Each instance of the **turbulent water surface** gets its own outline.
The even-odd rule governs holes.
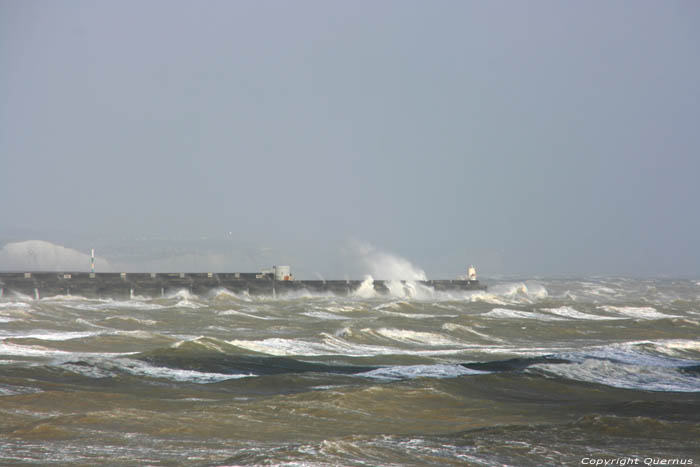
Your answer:
[[[581,464],[603,460],[691,465],[700,463],[700,285],[697,281],[594,279],[584,280],[488,281],[488,292],[436,293],[416,286],[407,297],[399,286],[393,296],[377,297],[366,289],[350,297],[299,295],[273,298],[239,296],[221,290],[204,297],[183,292],[167,298],[138,297],[128,301],[94,300],[73,296],[34,299],[6,294],[0,300],[0,462],[5,464],[214,465],[268,464],[351,465],[504,465]]]

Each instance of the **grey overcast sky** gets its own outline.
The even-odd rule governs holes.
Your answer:
[[[47,240],[89,252],[89,242],[118,243],[123,252],[140,239],[185,238],[184,250],[225,250],[225,240],[243,248],[272,248],[305,275],[342,276],[353,244],[366,244],[408,259],[433,277],[463,273],[470,262],[491,274],[559,275],[596,274],[698,276],[700,269],[700,2],[694,1],[155,1],[70,1],[0,0],[0,239],[5,242],[32,239]]]

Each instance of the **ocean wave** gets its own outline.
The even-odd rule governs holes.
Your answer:
[[[10,396],[30,394],[34,394],[44,392],[40,389],[36,388],[17,385],[4,384],[0,384],[0,397],[5,396]]]
[[[121,374],[158,379],[164,379],[179,382],[186,382],[202,384],[219,382],[232,379],[237,379],[254,376],[250,374],[228,374],[167,367],[154,365],[146,361],[130,358],[103,359],[88,358],[75,361],[68,361],[61,364],[62,369],[94,379],[113,378]]]
[[[352,357],[370,357],[392,355],[405,355],[426,356],[449,355],[469,347],[468,345],[454,345],[454,341],[447,345],[445,340],[440,344],[416,347],[409,349],[385,345],[358,343],[350,342],[343,337],[322,333],[322,341],[311,341],[303,339],[270,338],[258,340],[232,340],[227,343],[251,351],[278,356],[317,356],[338,355]],[[398,335],[398,340],[392,338],[391,333],[384,337],[394,342],[400,343],[401,338],[405,340],[404,344],[417,342],[410,342],[411,337],[415,340],[416,336]],[[418,342],[425,337],[418,334]],[[351,336],[353,333],[344,333],[345,336]],[[450,348],[436,348],[448,346]]]
[[[544,364],[534,365],[526,371],[535,371],[539,370],[545,373],[568,379],[599,384],[614,387],[639,390],[669,392],[700,392],[700,378],[683,374],[675,368],[662,366],[649,366],[615,362],[610,360],[586,359],[582,362],[566,364]]]
[[[375,330],[367,329],[361,330],[366,333],[383,337],[399,343],[426,346],[462,346],[464,343],[442,334],[428,332],[424,332],[402,329],[382,328]]]
[[[452,378],[466,375],[483,374],[487,372],[467,368],[461,365],[451,364],[435,364],[433,365],[411,365],[384,367],[361,373],[356,374],[356,376],[372,378],[383,380],[397,380],[421,378]]]
[[[678,315],[670,315],[658,312],[655,308],[651,307],[618,306],[605,305],[597,307],[607,312],[617,313],[631,318],[642,319],[651,319],[678,318]]]
[[[461,332],[466,333],[477,336],[483,339],[490,341],[500,342],[504,342],[504,340],[500,338],[489,335],[483,332],[478,331],[468,326],[452,323],[445,323],[442,325],[442,329],[453,332]]]
[[[254,376],[251,374],[227,374],[211,372],[204,372],[192,370],[155,366],[140,360],[128,359],[120,359],[111,362],[115,368],[136,376],[143,376],[152,378],[165,379],[181,382],[206,383],[218,382],[227,380],[244,378]]]
[[[115,309],[134,310],[139,310],[143,311],[164,309],[166,306],[147,300],[130,300],[126,301],[109,299],[91,299],[75,303],[68,303],[71,308],[88,311],[107,311]]]
[[[28,339],[50,341],[64,341],[96,336],[103,334],[105,333],[102,331],[94,331],[90,332],[80,331],[61,331],[39,330],[35,330],[34,332],[27,334],[23,333],[7,334],[0,336],[2,339],[6,339],[10,338],[14,340],[24,339]]]
[[[267,320],[276,319],[273,317],[259,316],[252,314],[232,309],[227,310],[217,311],[216,314],[223,316],[230,316],[234,315],[261,320]]]
[[[16,308],[24,309],[31,308],[31,304],[24,302],[19,302],[11,301],[9,302],[0,302],[0,309],[9,309],[12,311]]]
[[[350,318],[342,316],[337,315],[333,313],[322,311],[309,311],[300,313],[301,315],[317,319],[324,320],[346,320]]]
[[[563,321],[561,317],[554,316],[536,312],[525,311],[500,308],[495,308],[481,316],[500,319],[531,319],[545,321]]]
[[[540,310],[545,312],[568,318],[584,320],[610,320],[625,319],[620,317],[612,317],[608,316],[596,315],[580,312],[573,308],[568,306],[564,306],[557,308],[543,308]]]
[[[700,360],[684,358],[687,354],[677,353],[672,357],[673,349],[700,351],[700,342],[681,340],[660,340],[658,341],[634,341],[587,348],[580,351],[557,354],[567,363],[559,364],[544,363],[530,366],[533,371],[541,370],[546,373],[570,379],[601,384],[621,388],[654,391],[689,392],[700,392],[700,379],[684,370],[700,366]]]
[[[332,336],[327,336],[322,342],[317,342],[299,339],[274,338],[270,338],[258,340],[236,340],[228,341],[230,344],[244,349],[269,355],[282,356],[312,356],[335,355],[358,356],[371,356],[391,352],[386,347],[348,343],[342,339]]]

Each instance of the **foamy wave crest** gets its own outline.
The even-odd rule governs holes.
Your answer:
[[[201,384],[212,383],[233,379],[255,376],[251,374],[226,374],[155,366],[143,361],[128,358],[106,359],[87,358],[79,361],[69,361],[61,364],[61,368],[85,376],[98,379],[115,377],[124,373],[137,376],[181,382],[188,382]]]
[[[321,311],[310,311],[308,312],[302,312],[301,315],[313,318],[324,320],[344,320],[348,319],[348,318],[334,314],[329,312]]]
[[[463,343],[441,334],[400,329],[392,329],[382,328],[377,330],[365,329],[361,330],[366,333],[380,336],[400,343],[416,345],[441,346],[461,346]]]
[[[234,300],[251,301],[250,296],[245,294],[237,294],[223,287],[212,290],[209,294],[210,298],[216,301],[227,300]]]
[[[22,345],[0,340],[0,355],[5,356],[37,357],[60,357],[72,355],[74,354],[70,352],[50,349],[42,346],[34,345]]]
[[[523,283],[517,283],[497,284],[489,288],[489,293],[498,297],[501,299],[516,303],[531,303],[548,298],[548,293],[546,289],[543,285],[533,282],[525,282]]]
[[[486,372],[469,369],[461,365],[441,364],[436,364],[432,365],[418,365],[396,366],[380,368],[366,372],[357,374],[356,376],[380,379],[383,380],[396,380],[422,378],[453,378],[466,375],[482,374]]]
[[[560,316],[567,318],[585,320],[610,320],[625,319],[621,317],[615,317],[596,315],[580,312],[571,307],[563,306],[558,308],[544,308],[540,310]]]
[[[495,308],[489,312],[483,314],[483,316],[491,318],[508,319],[532,319],[546,321],[561,321],[562,318],[541,313],[507,309],[503,308]]]
[[[446,323],[442,325],[442,329],[452,332],[457,332],[466,333],[477,336],[481,338],[489,341],[500,342],[504,342],[503,339],[498,338],[478,331],[468,326],[452,323]]]
[[[232,309],[227,310],[219,311],[218,310],[217,314],[223,316],[228,316],[235,315],[242,316],[259,320],[268,320],[275,319],[272,317],[259,316]]]
[[[360,287],[353,292],[353,295],[360,298],[372,298],[378,296],[374,288],[374,281],[372,275],[367,275],[361,284]]]
[[[676,318],[680,316],[674,315],[670,315],[658,312],[655,308],[651,307],[614,306],[610,306],[606,305],[598,307],[598,308],[608,312],[618,313],[632,318],[643,319],[651,319]]]
[[[534,365],[526,371],[538,369],[550,374],[569,379],[600,384],[614,387],[640,390],[657,391],[700,392],[700,380],[696,377],[682,374],[674,368],[666,367],[629,364],[597,359],[587,359],[580,363],[564,364],[548,364]]]
[[[353,344],[335,336],[325,335],[323,342],[314,342],[305,340],[277,338],[271,338],[254,341],[238,340],[228,341],[229,344],[248,350],[275,356],[312,356],[335,355],[362,356],[372,356],[387,353],[388,349],[384,347],[371,345]]]
[[[460,315],[444,314],[436,314],[414,313],[406,313],[390,311],[379,308],[377,309],[383,314],[393,316],[398,316],[413,319],[421,319],[444,318],[455,318]]]
[[[154,366],[139,360],[127,359],[115,360],[115,367],[121,370],[137,376],[144,376],[153,378],[166,379],[181,382],[208,383],[218,382],[233,379],[237,379],[255,376],[251,374],[227,374],[193,371],[195,370],[175,369],[171,368]]]
[[[28,387],[11,385],[5,384],[0,384],[0,396],[10,396],[28,394],[34,394],[43,392],[41,389]]]
[[[352,343],[342,337],[352,337],[353,332],[345,327],[337,336],[323,333],[321,342],[296,339],[272,338],[260,340],[232,340],[227,343],[246,350],[277,356],[317,356],[338,355],[356,357],[368,357],[384,355],[412,355],[425,356],[454,354],[457,350],[453,348],[439,349],[422,347],[411,349],[405,349],[388,346],[367,344]]]
[[[16,308],[20,308],[24,309],[31,308],[31,307],[28,303],[22,302],[16,302],[12,301],[10,302],[0,302],[0,309],[8,309],[12,310]]]
[[[3,338],[22,339],[29,339],[49,341],[64,341],[96,336],[104,334],[106,332],[72,332],[50,331],[38,330],[29,334],[16,334],[8,336],[3,336]]]
[[[150,310],[158,310],[166,307],[157,303],[153,303],[146,300],[134,300],[122,301],[110,299],[87,299],[77,302],[73,302],[69,304],[71,308],[88,311],[107,311],[114,308],[121,309]]]
[[[573,360],[585,358],[605,359],[632,365],[641,365],[655,367],[674,367],[691,366],[700,364],[696,359],[699,355],[692,355],[692,360],[681,358],[669,358],[668,354],[675,350],[700,351],[700,342],[685,340],[653,340],[649,341],[637,341],[613,344],[586,349],[582,354],[571,354],[566,356],[567,359]]]
[[[700,360],[700,341],[695,340],[677,339],[669,339],[667,340],[651,341],[655,347],[654,350],[659,353],[662,354],[677,358],[686,359]]]
[[[181,289],[176,292],[168,295],[167,296],[168,299],[179,299],[172,307],[185,308],[197,309],[207,305],[199,302],[199,297],[186,289]]]

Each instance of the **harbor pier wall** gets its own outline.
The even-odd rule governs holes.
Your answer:
[[[0,273],[0,297],[20,294],[38,299],[57,295],[72,295],[94,298],[128,299],[136,297],[156,298],[169,296],[183,290],[201,296],[205,296],[224,289],[236,294],[263,295],[273,296],[305,291],[321,294],[348,295],[354,293],[362,284],[363,280],[303,280],[283,281],[275,280],[273,275],[249,273],[97,273],[75,272],[19,272],[15,273]],[[481,290],[486,288],[477,281],[461,280],[433,280],[416,282],[438,291],[455,290]],[[397,283],[410,288],[414,284],[403,281],[391,281],[375,280],[372,285],[378,294],[389,294],[390,287],[397,287]]]

